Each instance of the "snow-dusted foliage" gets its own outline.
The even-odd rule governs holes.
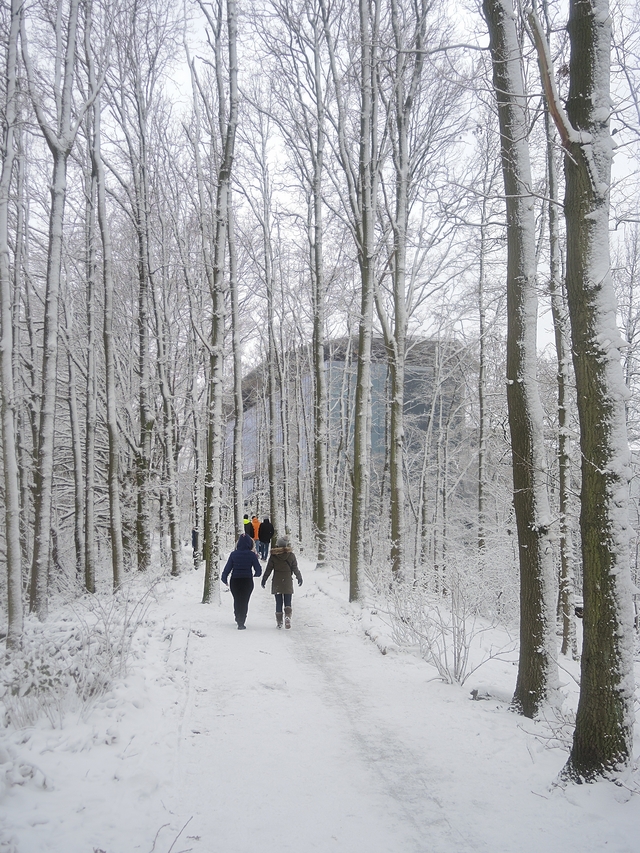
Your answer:
[[[127,584],[114,595],[85,595],[59,607],[44,624],[33,617],[26,619],[21,649],[3,651],[0,663],[0,698],[5,724],[18,728],[32,725],[44,714],[53,726],[60,725],[66,713],[71,710],[86,711],[91,702],[105,693],[111,686],[114,678],[122,677],[126,670],[136,632],[144,622],[154,587],[136,581]]]
[[[504,566],[496,567],[496,560],[481,559],[470,565],[466,554],[450,554],[446,565],[441,571],[429,578],[391,583],[385,603],[392,630],[394,642],[401,647],[416,648],[422,657],[436,668],[440,677],[448,683],[463,683],[486,661],[506,651],[513,652],[517,645],[505,631],[502,645],[498,646],[493,636],[487,645],[482,637],[499,624],[514,624],[517,611],[517,579],[514,572],[510,578]]]

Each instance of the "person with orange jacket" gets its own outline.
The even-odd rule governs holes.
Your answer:
[[[251,521],[253,528],[253,537],[255,543],[259,540],[259,533],[260,521],[255,513],[252,517]]]

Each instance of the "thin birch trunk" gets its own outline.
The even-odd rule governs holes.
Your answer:
[[[240,319],[238,285],[237,254],[233,206],[229,203],[228,237],[229,263],[229,280],[231,311],[231,326],[233,366],[234,427],[233,432],[233,482],[234,528],[238,535],[243,531],[244,497],[243,431],[244,419],[244,408],[242,392],[242,358],[240,334]]]
[[[83,470],[83,461],[82,442],[76,389],[77,378],[75,362],[71,349],[71,342],[73,338],[73,317],[69,308],[65,307],[64,311],[67,316],[67,325],[65,336],[67,343],[68,377],[68,401],[72,448],[73,462],[74,494],[74,542],[76,561],[76,574],[79,579],[84,578],[85,574],[85,484]],[[87,587],[91,592],[96,591]]]
[[[96,236],[96,193],[97,177],[93,168],[86,181],[86,264],[87,286],[86,308],[87,316],[87,359],[84,476],[85,489],[84,496],[84,579],[86,589],[90,592],[95,592],[96,584],[96,562],[95,491],[95,457],[97,418],[96,338],[96,307],[95,300],[97,281]],[[93,116],[91,111],[88,135],[91,147]]]
[[[486,381],[486,320],[485,297],[485,263],[486,241],[486,198],[482,200],[482,219],[480,227],[480,246],[478,292],[479,345],[478,368],[478,441],[477,492],[477,542],[480,555],[485,551],[485,536],[486,522],[485,499],[486,474],[485,470],[486,448],[486,405],[485,401]]]
[[[4,122],[2,170],[0,176],[0,365],[3,470],[4,468],[4,513],[6,548],[8,617],[6,647],[15,649],[20,646],[23,630],[22,575],[22,562],[20,520],[20,496],[16,431],[16,401],[13,366],[14,351],[13,328],[13,301],[9,238],[9,204],[13,167],[16,153],[15,130],[17,115],[16,92],[17,64],[17,47],[22,6],[21,0],[11,0],[11,14],[7,48],[6,83],[6,100]]]
[[[85,53],[89,74],[90,91],[94,97],[92,138],[91,145],[92,177],[95,181],[97,214],[102,250],[102,270],[104,297],[102,334],[105,364],[106,420],[108,439],[108,462],[107,481],[109,500],[109,527],[111,547],[112,587],[117,590],[124,581],[124,549],[120,495],[119,430],[117,412],[117,393],[114,342],[114,281],[111,234],[106,205],[106,183],[101,148],[101,101],[90,46],[91,22],[87,22],[85,29]]]
[[[395,120],[395,133],[392,142],[396,189],[395,212],[392,224],[394,240],[392,269],[394,314],[393,323],[393,336],[387,339],[391,377],[389,450],[391,506],[391,567],[395,577],[402,577],[405,570],[405,524],[404,439],[404,391],[407,323],[406,290],[407,236],[412,167],[409,135],[411,118],[420,84],[424,60],[423,46],[426,26],[427,2],[416,4],[415,30],[410,40],[411,50],[407,49],[400,12],[397,0],[391,0],[390,8],[395,50],[395,78],[394,95],[390,106]]]
[[[377,105],[376,86],[377,64],[377,42],[379,26],[379,3],[375,0],[359,0],[359,11],[361,46],[360,62],[361,82],[360,140],[358,166],[358,213],[360,217],[357,223],[358,252],[361,280],[361,291],[355,409],[354,438],[353,489],[350,535],[349,601],[357,601],[363,596],[362,583],[365,562],[364,543],[368,529],[368,505],[370,481],[369,459],[371,412],[371,362],[375,272],[375,235],[377,183]],[[369,19],[373,9],[373,22]]]
[[[171,553],[171,576],[180,575],[180,552],[178,493],[178,481],[175,460],[174,421],[174,412],[173,397],[168,372],[169,368],[165,341],[167,322],[164,295],[168,289],[163,277],[161,291],[157,295],[155,286],[152,287],[152,297],[156,328],[157,366],[159,383],[162,400],[163,422],[162,420],[166,479],[166,503]],[[168,245],[168,239],[163,225],[162,247],[165,253]],[[162,269],[168,270],[168,259],[165,256]],[[160,300],[161,307],[157,306]]]
[[[224,281],[228,232],[232,172],[238,116],[237,13],[235,0],[227,0],[228,70],[229,101],[227,118],[222,94],[224,90],[221,45],[217,43],[216,56],[216,73],[219,95],[219,114],[220,134],[223,141],[223,155],[218,174],[212,292],[213,310],[210,351],[208,446],[207,475],[205,494],[206,562],[203,603],[211,602],[214,592],[219,595],[219,580],[222,468],[224,440],[222,371],[224,354],[225,308]],[[222,14],[220,7],[220,23]]]

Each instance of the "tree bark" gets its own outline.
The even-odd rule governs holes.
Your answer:
[[[102,271],[104,298],[102,332],[105,364],[106,420],[108,439],[108,459],[107,482],[109,501],[109,527],[111,550],[112,581],[114,590],[119,588],[124,580],[124,550],[120,496],[120,473],[119,430],[117,414],[116,383],[113,319],[114,315],[114,281],[111,234],[106,202],[106,183],[101,148],[101,102],[90,44],[91,27],[88,22],[85,27],[85,53],[89,75],[89,88],[95,99],[92,112],[93,122],[91,144],[92,177],[95,181],[98,225],[102,247]]]
[[[512,0],[484,0],[483,8],[489,29],[493,71],[493,83],[497,101],[501,140],[501,153],[506,197],[508,258],[507,263],[507,397],[513,461],[513,498],[518,535],[520,575],[520,645],[518,674],[513,701],[513,707],[528,717],[535,716],[556,690],[554,578],[553,553],[550,531],[550,510],[547,492],[542,410],[537,385],[536,348],[537,314],[535,245],[536,236],[525,110],[525,95]]]
[[[566,278],[579,415],[582,470],[580,526],[582,541],[584,613],[580,692],[572,750],[563,773],[570,778],[591,780],[629,763],[632,753],[633,701],[633,622],[628,547],[628,505],[629,457],[625,417],[626,392],[620,357],[621,340],[616,325],[616,306],[610,267],[609,242],[609,192],[613,146],[609,128],[611,20],[607,3],[600,0],[571,0],[568,29],[571,47],[567,117],[574,131],[565,157],[567,250]]]
[[[222,464],[224,441],[222,370],[223,366],[225,323],[225,302],[224,285],[232,172],[238,116],[237,11],[235,0],[227,0],[227,23],[229,74],[228,116],[222,97],[223,90],[221,45],[216,48],[216,69],[219,97],[219,115],[220,131],[223,142],[223,154],[218,173],[212,290],[212,317],[208,411],[207,470],[205,496],[206,560],[203,604],[211,601],[215,591],[219,595],[219,576],[221,508]],[[221,6],[219,12],[221,22],[222,10]]]
[[[21,30],[22,53],[27,73],[30,97],[41,129],[53,157],[46,280],[42,367],[41,402],[35,484],[34,546],[30,590],[30,609],[42,620],[46,619],[48,608],[48,587],[51,538],[55,412],[57,391],[58,315],[66,192],[67,163],[77,130],[72,121],[72,91],[74,78],[79,0],[71,0],[69,6],[61,90],[56,93],[58,112],[55,130],[50,127],[39,103],[39,94],[34,90],[35,79],[28,52],[26,32],[23,18]]]
[[[11,14],[7,48],[6,81],[6,95],[2,149],[4,154],[0,176],[0,377],[1,387],[2,451],[4,475],[4,511],[6,551],[8,616],[7,648],[18,648],[21,642],[23,626],[21,537],[20,530],[20,496],[16,431],[16,404],[13,367],[14,348],[13,331],[13,304],[9,238],[9,204],[12,175],[16,152],[15,129],[17,115],[16,92],[17,64],[17,47],[22,6],[21,0],[11,0]]]

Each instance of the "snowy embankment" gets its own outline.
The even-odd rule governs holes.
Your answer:
[[[295,593],[291,631],[275,630],[272,596],[256,585],[245,633],[235,630],[230,593],[223,589],[221,607],[201,604],[202,571],[157,583],[132,641],[128,672],[83,710],[61,710],[19,730],[11,726],[0,730],[0,850],[4,853],[170,853],[268,853],[324,851],[343,853],[510,853],[637,852],[640,805],[638,778],[630,773],[624,785],[605,783],[564,788],[552,785],[566,758],[552,725],[521,719],[507,709],[517,670],[510,660],[492,659],[461,687],[436,680],[436,671],[417,656],[395,649],[378,614],[346,604],[346,586],[340,574],[316,570],[302,559],[304,586]],[[491,698],[471,702],[472,689]]]

